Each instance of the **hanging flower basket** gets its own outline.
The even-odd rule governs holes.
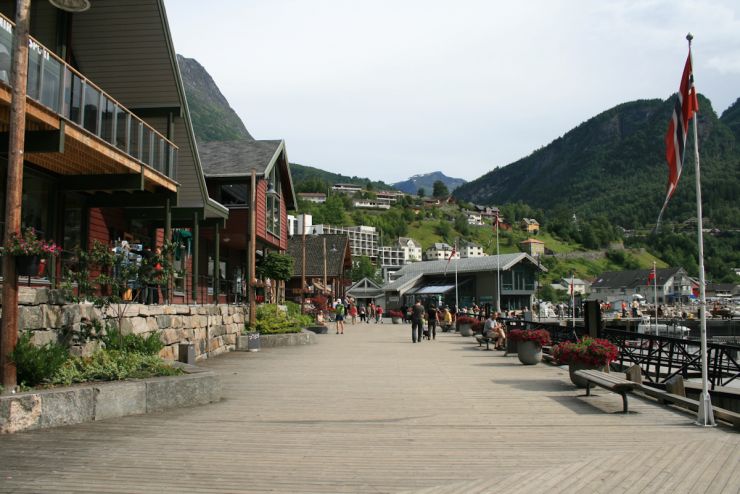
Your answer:
[[[41,272],[40,267],[44,261],[37,255],[28,256],[24,255],[15,257],[16,273],[17,276],[29,277],[29,276],[33,277],[43,275],[43,272]]]
[[[16,273],[19,276],[44,276],[46,269],[46,257],[56,257],[61,251],[61,248],[52,241],[47,241],[40,238],[34,228],[25,228],[21,234],[11,232],[0,253],[3,255],[11,255],[15,257]]]

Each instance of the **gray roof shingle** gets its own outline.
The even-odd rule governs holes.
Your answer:
[[[252,169],[256,169],[257,175],[263,175],[268,167],[273,163],[282,144],[281,140],[235,140],[231,141],[215,141],[198,143],[198,150],[202,163],[204,175],[208,177],[231,176],[245,176],[250,174]]]

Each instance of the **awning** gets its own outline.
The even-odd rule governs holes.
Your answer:
[[[414,294],[421,295],[444,294],[454,289],[456,285],[431,285],[427,286],[424,286],[416,290]]]

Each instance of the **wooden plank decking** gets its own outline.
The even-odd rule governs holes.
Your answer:
[[[223,374],[225,399],[219,404],[163,413],[0,437],[0,492],[254,492],[315,493],[340,492],[476,493],[495,492],[738,492],[740,488],[740,435],[728,428],[702,429],[690,424],[694,417],[634,396],[629,415],[621,414],[621,397],[598,388],[589,399],[571,385],[566,372],[548,365],[522,366],[515,357],[480,350],[474,339],[441,333],[436,341],[411,344],[409,326],[375,325],[348,326],[344,335],[320,335],[318,345],[228,354],[204,364]]]

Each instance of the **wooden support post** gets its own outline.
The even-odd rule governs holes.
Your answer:
[[[165,212],[164,221],[164,246],[168,245],[172,240],[172,231],[171,222],[172,218],[171,211],[171,202],[169,196],[165,200],[164,214]],[[172,272],[171,267],[173,263],[173,257],[172,252],[168,250],[166,253],[167,259],[167,263],[170,267],[165,283],[166,289],[165,303],[169,305],[172,291]]]
[[[220,227],[218,223],[214,227],[215,256],[214,263],[214,269],[213,292],[215,302],[217,305],[219,301],[220,283]]]
[[[194,213],[193,232],[193,243],[192,266],[192,295],[194,303],[198,303],[198,280],[199,242],[199,225],[197,212]]]
[[[256,295],[255,291],[256,279],[256,185],[256,169],[251,169],[250,192],[250,200],[249,229],[250,233],[249,242],[248,279],[249,284],[248,287],[249,305],[250,309],[249,318],[249,325],[251,330],[254,330],[256,323]]]
[[[10,235],[20,233],[22,196],[27,83],[30,0],[16,0],[16,25],[14,31],[12,66],[12,97],[10,113],[10,127],[6,197],[5,226],[5,241],[9,239]],[[9,354],[16,348],[18,333],[18,282],[16,274],[15,259],[14,255],[4,255],[3,259],[2,322],[0,329],[0,369],[2,386],[11,391],[17,384],[16,366],[9,358]]]

